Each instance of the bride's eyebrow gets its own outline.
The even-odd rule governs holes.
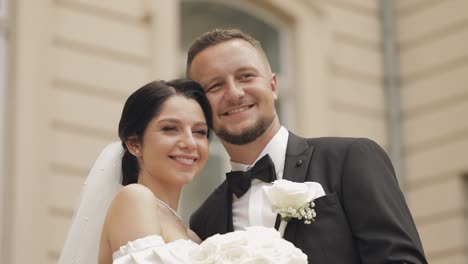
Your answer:
[[[163,118],[165,119],[161,119],[157,121],[157,124],[166,124],[170,123],[173,124],[177,124],[181,123],[181,120],[180,120],[176,118]]]
[[[176,118],[164,118],[159,120],[158,119],[158,123],[165,122],[180,122],[180,120]]]
[[[165,118],[157,121],[158,124],[163,123],[181,123],[183,122],[179,119],[175,118]],[[204,121],[198,121],[200,122],[196,122],[192,125],[197,126],[207,126],[207,123]]]
[[[194,126],[201,126],[208,127],[207,123],[205,122],[197,122],[192,125]]]

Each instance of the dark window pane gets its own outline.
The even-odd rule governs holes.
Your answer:
[[[245,32],[253,36],[260,41],[268,57],[273,71],[277,73],[281,73],[281,63],[279,53],[279,32],[274,28],[258,18],[239,9],[218,3],[212,3],[188,1],[182,1],[181,8],[181,49],[185,54],[193,40],[208,30],[216,28],[239,28]]]

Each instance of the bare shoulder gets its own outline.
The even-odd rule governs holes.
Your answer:
[[[128,242],[151,235],[161,235],[161,229],[159,217],[153,193],[145,186],[137,184],[130,184],[121,189],[114,199],[109,209],[106,219],[104,229],[107,233],[111,249],[114,251]]]
[[[138,184],[132,184],[128,185],[121,189],[112,202],[108,214],[109,218],[113,221],[122,223],[121,221],[131,220],[129,224],[139,221],[139,217],[145,217],[142,219],[152,218],[157,217],[157,213],[155,209],[155,202],[153,193],[146,187],[142,185]],[[128,216],[135,219],[129,219],[125,216]]]
[[[141,202],[143,203],[148,202],[153,203],[154,201],[154,196],[150,189],[143,185],[139,184],[131,184],[124,187],[119,191],[114,200],[113,203],[118,203],[124,205],[128,203]]]

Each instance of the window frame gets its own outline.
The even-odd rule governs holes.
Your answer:
[[[281,103],[281,113],[278,113],[281,120],[281,124],[292,130],[295,130],[295,99],[293,91],[294,81],[292,73],[294,72],[292,68],[294,64],[291,50],[292,45],[291,41],[292,35],[290,28],[286,22],[282,21],[280,17],[272,12],[268,11],[267,4],[253,3],[245,1],[228,1],[224,2],[209,0],[181,0],[181,2],[202,3],[208,3],[221,4],[229,8],[235,9],[248,15],[253,16],[277,30],[279,37],[279,53],[281,65],[280,73],[276,73],[279,86],[279,99]],[[210,177],[219,177],[220,181],[224,180],[224,173],[230,170],[230,164],[229,157],[223,147],[219,140],[213,140],[210,144],[210,156],[217,156],[223,158],[223,163],[221,167],[224,171],[217,175],[210,175]],[[181,76],[185,76],[186,58],[186,51],[181,50],[179,56],[178,71]],[[189,215],[185,210],[192,210],[195,208],[185,208],[182,200],[181,209],[184,219]],[[180,27],[184,26],[180,22]]]

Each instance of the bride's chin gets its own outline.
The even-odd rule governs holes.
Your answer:
[[[178,182],[182,185],[185,185],[190,183],[193,182],[194,178],[195,180],[195,176],[185,176],[180,177]]]

